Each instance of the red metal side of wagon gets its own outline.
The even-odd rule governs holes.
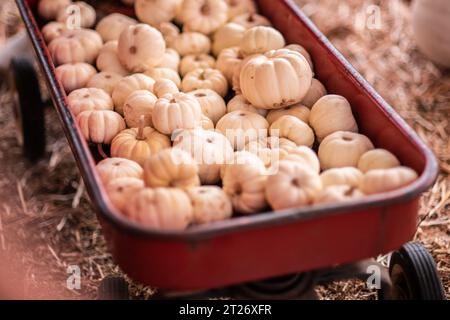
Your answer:
[[[439,168],[431,151],[423,144],[415,133],[353,68],[296,6],[292,0],[257,0],[261,13],[270,19],[274,26],[283,33],[288,42],[301,44],[310,52],[314,60],[316,77],[322,81],[329,92],[345,96],[350,102],[362,133],[370,137],[377,147],[388,149],[396,155],[404,165],[414,168],[420,175],[418,180],[402,189],[339,205],[324,205],[237,218],[227,221],[192,228],[183,232],[163,232],[145,229],[121,217],[110,205],[95,170],[95,157],[84,140],[67,106],[66,96],[62,87],[55,76],[54,67],[39,28],[38,19],[35,13],[37,0],[17,0],[18,5],[46,80],[56,109],[102,226],[106,240],[116,261],[129,276],[142,283],[169,290],[181,291],[221,287],[234,284],[333,266],[360,260],[397,249],[413,238],[416,229],[420,194],[434,183]]]

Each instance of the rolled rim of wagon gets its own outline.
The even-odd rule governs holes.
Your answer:
[[[425,165],[418,179],[412,183],[400,189],[380,194],[367,196],[362,199],[336,204],[329,204],[279,211],[271,211],[255,215],[238,217],[229,220],[198,226],[194,226],[184,231],[163,231],[146,228],[128,219],[115,210],[108,199],[95,169],[95,162],[87,143],[82,136],[76,123],[67,105],[66,95],[55,75],[55,69],[46,45],[27,0],[15,0],[24,22],[36,54],[40,66],[51,90],[51,95],[61,121],[65,124],[63,128],[80,170],[88,192],[97,211],[105,219],[123,232],[134,236],[162,240],[172,240],[193,241],[217,237],[221,235],[314,219],[377,207],[386,207],[416,199],[433,185],[437,178],[439,167],[438,163],[433,153],[422,141],[414,131],[355,69],[318,29],[313,23],[295,4],[292,0],[284,0],[283,4],[299,16],[317,41],[330,52],[330,56],[342,64],[354,84],[361,88],[395,125],[400,132],[405,135],[420,153],[424,160]]]

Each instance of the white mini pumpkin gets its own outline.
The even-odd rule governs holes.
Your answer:
[[[193,210],[190,199],[184,191],[173,188],[160,188],[152,189],[146,188],[133,196],[125,209],[125,215],[131,220],[145,227],[166,231],[178,231],[186,229],[192,223],[193,217]]]
[[[144,73],[156,81],[159,80],[166,79],[170,80],[178,86],[179,88],[181,84],[181,80],[180,76],[177,71],[174,70],[169,68],[163,68],[160,67],[156,68],[151,68]]]
[[[81,112],[76,118],[76,121],[81,132],[87,141],[98,144],[110,144],[113,139],[119,132],[123,131],[126,127],[125,121],[123,119],[118,113],[108,110],[89,110]]]
[[[171,48],[174,40],[179,36],[180,32],[179,28],[177,26],[170,22],[162,22],[155,27],[160,31],[164,38],[168,47]]]
[[[378,169],[387,169],[400,166],[400,162],[395,155],[388,151],[384,149],[374,149],[369,151],[362,155],[358,163],[358,167],[361,171],[365,173],[371,170]]]
[[[154,127],[160,132],[164,134],[170,135],[175,131],[181,129],[193,129],[199,126],[202,119],[202,112],[201,107],[197,99],[190,95],[183,93],[177,93],[175,94],[170,94],[158,99],[155,105],[152,116]]]
[[[234,23],[228,23],[218,29],[214,34],[213,39],[213,44],[212,48],[213,54],[217,57],[221,52],[224,49],[232,47],[239,46],[246,32],[246,28],[238,24]]]
[[[181,61],[180,66],[180,73],[183,77],[188,73],[197,69],[201,69],[214,68],[216,62],[214,58],[211,56],[207,54],[200,54],[198,55],[188,55],[184,57]]]
[[[230,113],[236,111],[242,111],[240,110],[254,112],[264,117],[267,115],[268,111],[264,109],[260,109],[256,108],[250,103],[241,95],[236,95],[228,102],[227,107],[227,112]]]
[[[195,32],[182,32],[179,36],[175,38],[172,44],[172,48],[176,50],[182,57],[188,55],[210,54],[211,46],[211,40],[205,35],[201,33]]]
[[[46,43],[49,43],[56,38],[57,38],[62,35],[63,31],[67,29],[66,28],[65,24],[58,22],[53,21],[48,23],[42,28],[42,34]]]
[[[129,128],[136,128],[141,124],[152,127],[153,126],[152,117],[152,113],[156,102],[158,98],[154,94],[147,90],[138,90],[130,94],[126,100],[124,104],[123,109],[124,116],[126,123]]]
[[[351,106],[350,105],[346,98],[338,95],[326,95],[318,100],[311,109],[310,120],[310,124],[313,128],[319,141],[321,141],[326,137],[331,134],[338,131],[343,131],[358,132],[358,126],[352,112]]]
[[[335,185],[333,186],[325,187],[321,192],[316,195],[314,202],[314,204],[333,204],[340,203],[348,201],[355,200],[362,198],[364,195],[359,189],[346,185]]]
[[[305,97],[303,98],[302,103],[304,105],[308,107],[308,108],[312,108],[317,101],[321,98],[327,95],[327,91],[323,84],[319,81],[317,79],[313,78],[311,84],[311,86]]]
[[[138,192],[144,189],[144,183],[142,179],[123,177],[125,178],[118,178],[111,181],[106,187],[106,192],[108,197],[112,204],[118,211],[123,213],[132,196],[133,196]]]
[[[364,193],[369,194],[374,194],[386,192],[395,190],[403,187],[415,181],[418,177],[417,173],[413,170],[409,168],[405,167],[394,167],[396,168],[382,169],[375,169],[367,172],[364,176],[361,182],[360,188]]]
[[[199,175],[201,183],[205,185],[213,185],[220,182],[220,172],[221,166],[227,162],[233,155],[233,149],[230,143],[222,134],[212,131],[200,129],[195,129],[193,130],[185,130],[176,136],[174,143],[174,148],[183,150],[191,155],[197,163],[199,167]]]
[[[170,48],[166,48],[166,50],[162,60],[157,66],[157,67],[162,68],[168,68],[178,72],[179,67],[180,63],[180,55],[175,50]]]
[[[183,92],[188,92],[193,91],[199,89],[210,89],[216,92],[224,98],[228,92],[228,83],[225,77],[219,70],[209,68],[207,69],[197,69],[186,74],[182,81],[181,85]]]
[[[111,98],[108,93],[101,89],[95,88],[83,88],[72,91],[67,98],[68,105],[70,109],[75,116],[84,111],[93,110],[113,110],[113,102]]]
[[[194,213],[194,224],[202,224],[225,220],[231,217],[233,213],[232,203],[224,191],[220,187],[214,186],[203,186],[188,189],[187,192],[192,204]]]
[[[322,169],[326,170],[327,169],[345,167],[356,167],[362,155],[368,151],[374,149],[372,142],[366,136],[351,132],[337,131],[324,139],[320,145],[318,153]]]
[[[111,41],[104,44],[100,50],[98,56],[96,60],[96,64],[97,68],[101,71],[115,73],[122,76],[125,76],[129,75],[129,71],[123,66],[118,57],[118,41]]]
[[[308,147],[304,146],[289,145],[287,142],[291,140],[284,139],[280,139],[278,147],[285,150],[288,154],[282,159],[300,163],[308,167],[316,173],[320,173],[320,164],[319,159],[317,155],[313,150]]]
[[[143,174],[143,170],[141,166],[135,162],[127,159],[119,158],[106,158],[98,163],[96,167],[97,174],[98,174],[104,186],[106,186],[110,183],[116,179],[125,178],[133,178],[142,180]]]
[[[242,55],[239,47],[233,47],[222,50],[218,57],[216,64],[216,68],[226,77],[230,85],[232,84],[233,76],[236,68],[238,68],[243,59]]]
[[[198,174],[199,169],[197,164],[190,154],[178,148],[173,149],[165,149],[147,159],[144,164],[144,179],[146,186],[154,188],[163,187],[188,188],[198,186],[200,185],[200,180]]]
[[[96,69],[89,64],[85,63],[71,63],[65,64],[59,66],[55,69],[55,73],[57,78],[61,83],[66,93],[70,93],[74,90],[86,87],[89,80],[96,74]]]
[[[161,98],[167,94],[174,94],[179,92],[179,90],[177,86],[173,81],[166,79],[162,79],[155,82],[153,90],[155,95],[159,98]]]
[[[227,114],[219,120],[216,126],[217,130],[227,137],[235,150],[242,150],[247,143],[257,140],[262,137],[267,137],[267,132],[269,125],[265,118],[258,114],[253,112],[240,110],[242,111],[235,111]]]
[[[137,128],[127,129],[121,132],[112,140],[111,147],[111,156],[114,157],[129,159],[134,161],[142,166],[144,165],[145,161],[162,150],[171,147],[170,139],[166,136],[161,134],[152,128],[150,127],[144,127],[143,123]]]
[[[311,56],[307,50],[302,46],[298,44],[292,44],[288,45],[284,48],[287,49],[292,50],[297,52],[304,56],[308,62],[312,70],[314,70],[314,67],[313,62]]]
[[[232,160],[227,164],[223,166],[222,171],[223,190],[230,198],[236,212],[247,215],[260,212],[267,207],[267,203],[265,195],[265,191],[267,179],[267,172],[263,162],[259,157],[249,152],[242,151],[235,153]]]
[[[356,188],[360,185],[363,177],[363,173],[359,170],[353,167],[343,167],[341,168],[335,168],[324,171],[320,176],[323,186],[326,187],[337,185],[347,185],[351,187]]]
[[[60,36],[51,41],[48,47],[50,54],[55,65],[59,65],[69,63],[85,62],[92,64],[98,56],[103,43],[101,37],[95,31],[86,29],[78,29],[74,30],[66,29],[62,31]]]
[[[193,91],[189,92],[189,94],[195,97],[200,104],[203,114],[210,118],[215,125],[227,112],[227,108],[223,99],[219,94],[214,91],[210,89],[200,89]]]
[[[38,4],[38,12],[40,16],[46,20],[52,20],[56,19],[57,15],[60,10],[65,8],[70,5],[72,1],[70,0],[40,0]]]
[[[280,116],[280,118],[271,124],[270,129],[270,135],[288,139],[294,142],[299,146],[303,146],[312,147],[314,143],[315,139],[314,132],[307,124],[296,117],[290,115]]]
[[[132,25],[136,25],[138,22],[134,19],[122,14],[118,13],[113,13],[106,16],[99,21],[95,29],[100,35],[105,43],[111,41],[118,41],[120,35],[128,26]]]
[[[271,148],[267,141],[251,141],[244,147],[244,151],[250,152],[258,156],[263,162],[265,166],[268,170],[268,174],[272,174],[276,172],[277,169],[276,164],[280,161],[284,159],[288,154],[287,150],[276,148]]]
[[[254,13],[244,13],[246,14],[239,15],[233,18],[231,21],[232,22],[239,24],[243,26],[247,29],[249,29],[258,26],[271,26],[271,22],[268,19],[261,15]]]
[[[122,76],[118,74],[111,72],[101,72],[97,74],[96,74],[92,77],[90,79],[86,86],[89,88],[98,88],[103,90],[109,94],[111,96],[114,89],[117,84],[122,78]]]
[[[163,60],[166,48],[166,44],[162,35],[157,29],[145,24],[129,25],[121,34],[118,41],[118,56],[122,64],[131,72],[143,72],[158,65]]]
[[[287,115],[293,116],[297,118],[307,124],[309,123],[309,120],[310,110],[302,104],[300,103],[282,109],[272,110],[267,114],[267,121],[271,124],[278,120],[281,117]]]
[[[139,20],[145,23],[156,26],[163,22],[169,22],[174,19],[177,11],[178,6],[181,4],[182,0],[135,0],[135,13]]]
[[[263,54],[269,51],[283,48],[285,46],[285,42],[284,38],[281,33],[272,27],[258,26],[247,30],[243,35],[239,45],[241,51],[244,56],[247,56],[255,54]]]
[[[234,18],[243,14],[249,14],[256,13],[256,6],[253,0],[226,0],[228,5],[228,19],[231,20]]]
[[[190,31],[200,32],[207,35],[212,33],[224,24],[225,24],[228,18],[228,7],[225,0],[184,0],[181,7],[181,15],[185,27]]]
[[[204,129],[205,130],[209,130],[214,131],[215,129],[214,124],[211,119],[206,116],[207,115],[202,115],[202,117],[200,123],[200,128]]]
[[[300,102],[307,93],[311,85],[312,77],[312,72],[306,59],[298,53],[287,49],[270,51],[263,55],[257,55],[248,60],[244,60],[240,75],[240,86],[244,97],[256,107],[266,109],[278,109]],[[276,86],[272,85],[275,83],[279,84]]]
[[[59,9],[56,18],[57,21],[66,24],[70,29],[85,28],[89,28],[93,27],[96,21],[96,12],[94,8],[90,5],[85,2],[81,1],[77,1],[72,3],[68,6]]]
[[[266,189],[266,196],[269,203],[274,210],[280,210],[304,207],[312,204],[317,193],[321,192],[322,186],[321,181],[318,174],[307,167],[297,162],[283,160],[278,163],[278,172],[275,174],[268,177]]]
[[[153,93],[153,88],[155,81],[151,78],[143,74],[134,74],[129,76],[125,77],[119,81],[113,91],[112,96],[113,102],[114,100],[115,111],[122,115],[123,115],[123,107],[126,101],[130,94],[136,91],[141,90],[147,90]]]

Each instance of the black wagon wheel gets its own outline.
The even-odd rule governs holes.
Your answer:
[[[412,300],[445,300],[445,295],[442,283],[438,274],[436,265],[430,253],[419,243],[408,243],[399,250],[392,253],[389,268],[392,285],[389,294],[381,293],[379,299]]]
[[[130,298],[129,292],[128,285],[124,278],[115,276],[110,276],[103,279],[100,284],[98,289],[97,298],[99,300],[129,300]]]
[[[17,126],[17,138],[22,147],[24,155],[32,162],[36,161],[44,155],[45,151],[45,131],[44,106],[41,95],[37,75],[32,62],[28,59],[23,57],[17,57],[12,60],[10,68],[11,72],[11,86],[14,93],[13,110]]]

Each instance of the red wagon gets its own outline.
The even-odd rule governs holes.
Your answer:
[[[37,0],[16,0],[59,117],[103,229],[104,235],[115,260],[130,277],[144,284],[160,288],[163,293],[182,293],[203,291],[216,288],[227,288],[227,293],[252,298],[280,298],[311,297],[312,288],[318,283],[351,276],[366,277],[372,270],[369,265],[379,266],[370,257],[395,251],[391,256],[389,270],[381,268],[382,297],[425,299],[444,299],[444,293],[433,260],[423,247],[417,244],[403,245],[412,239],[417,227],[420,194],[431,187],[437,177],[438,165],[431,151],[423,144],[415,133],[354,69],[291,0],[256,0],[260,10],[286,38],[288,42],[302,44],[314,58],[316,76],[327,88],[329,92],[345,96],[350,102],[362,133],[370,137],[376,146],[392,151],[402,163],[421,173],[418,180],[402,189],[339,205],[326,205],[261,214],[192,228],[182,232],[167,232],[148,230],[123,218],[111,207],[95,170],[97,154],[84,140],[67,105],[65,92],[55,76],[55,69],[40,31],[42,24],[36,13]],[[39,91],[33,82],[33,70],[25,60],[14,59],[13,68],[18,96],[17,113],[24,129],[24,150],[31,159],[39,157],[44,149],[42,114]],[[100,287],[110,298],[127,291],[117,279],[109,279]],[[115,11],[132,14],[133,10],[97,1],[91,1],[101,15]]]

